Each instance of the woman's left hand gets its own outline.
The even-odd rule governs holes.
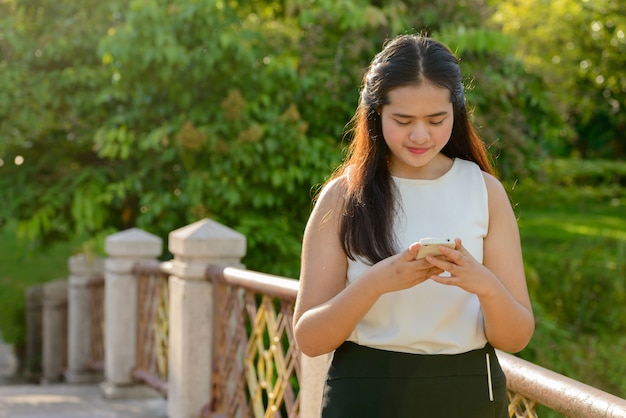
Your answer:
[[[450,273],[449,277],[435,275],[431,276],[431,279],[441,284],[457,286],[469,292],[480,296],[491,293],[494,284],[498,279],[489,269],[475,259],[462,245],[461,239],[455,238],[455,248],[440,247],[441,252],[445,257],[436,258],[428,255],[426,259],[429,263]]]

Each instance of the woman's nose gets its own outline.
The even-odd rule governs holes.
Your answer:
[[[418,143],[422,143],[428,140],[429,136],[428,130],[424,123],[415,123],[410,133],[409,138],[412,141]]]

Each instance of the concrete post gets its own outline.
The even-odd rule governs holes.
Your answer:
[[[126,398],[139,398],[149,396],[157,396],[155,391],[150,390],[147,386],[134,384],[131,374],[136,362],[137,300],[137,281],[131,271],[136,262],[153,260],[162,253],[162,239],[137,228],[133,228],[108,236],[105,241],[105,250],[108,256],[105,262],[105,381],[100,385],[104,396],[109,399]]]
[[[301,402],[300,407],[300,418],[319,418],[321,413],[321,406],[323,394],[323,389],[326,377],[333,356],[332,352],[315,357],[311,357],[301,354],[301,370],[300,391]]]
[[[209,219],[205,219],[169,233],[169,250],[175,256],[169,267],[171,276],[169,280],[170,303],[169,326],[168,417],[173,418],[196,418],[200,416],[201,409],[210,400],[212,365],[213,308],[212,303],[212,284],[205,280],[205,272],[208,265],[213,264],[242,267],[240,261],[246,251],[246,239],[243,235]]]
[[[102,375],[90,369],[91,353],[91,304],[88,283],[92,278],[100,276],[104,273],[104,260],[97,257],[90,257],[84,254],[79,254],[69,258],[68,263],[69,272],[68,307],[68,368],[65,374],[66,381],[70,383],[90,383],[102,381]]]
[[[44,384],[58,381],[62,379],[67,362],[67,280],[57,280],[46,283],[43,287],[42,346],[42,374],[41,383]]]

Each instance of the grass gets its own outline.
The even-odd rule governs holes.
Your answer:
[[[16,238],[16,225],[10,224],[0,231],[0,293],[0,330],[5,341],[15,346],[18,351],[23,347],[25,335],[25,291],[31,286],[54,280],[68,277],[67,261],[73,253],[74,244],[68,243],[55,245],[44,251],[30,251],[29,246]]]
[[[520,355],[528,360],[585,383],[626,399],[626,349],[626,261],[626,197],[623,189],[605,194],[601,188],[593,189],[570,187],[549,188],[533,184],[511,192],[513,201],[517,203],[516,210],[521,235],[529,287],[537,321],[536,332],[530,344]]]

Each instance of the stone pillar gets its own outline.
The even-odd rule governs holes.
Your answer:
[[[105,240],[105,249],[108,257],[105,261],[105,380],[100,386],[104,396],[109,399],[128,398],[139,398],[149,396],[156,396],[156,392],[151,390],[146,386],[134,384],[131,374],[136,362],[137,318],[137,281],[131,270],[137,262],[153,260],[162,253],[162,239],[137,228],[133,228],[108,236]]]
[[[323,394],[323,389],[326,377],[333,355],[332,353],[329,353],[315,357],[311,357],[301,354],[301,370],[300,391],[301,404],[300,407],[300,418],[319,418],[321,411],[321,405]]]
[[[44,384],[58,381],[62,379],[67,362],[67,280],[56,280],[46,283],[43,287],[42,342],[42,374],[41,383]]]
[[[104,273],[104,260],[97,257],[90,257],[84,254],[78,254],[68,259],[69,277],[68,302],[68,368],[65,374],[66,381],[73,383],[90,383],[102,381],[102,375],[90,369],[91,353],[91,304],[88,284],[91,279],[100,276]]]
[[[43,331],[42,326],[43,285],[39,284],[26,289],[26,340],[24,370],[25,378],[29,381],[37,381],[41,378],[42,362],[42,335]]]
[[[170,302],[169,325],[168,417],[173,418],[196,418],[200,416],[201,409],[210,399],[212,368],[212,345],[213,323],[212,286],[205,278],[205,272],[208,265],[212,264],[242,267],[240,261],[246,251],[246,241],[245,236],[209,219],[205,219],[169,233],[169,250],[175,257],[169,265],[170,277],[169,282]]]

